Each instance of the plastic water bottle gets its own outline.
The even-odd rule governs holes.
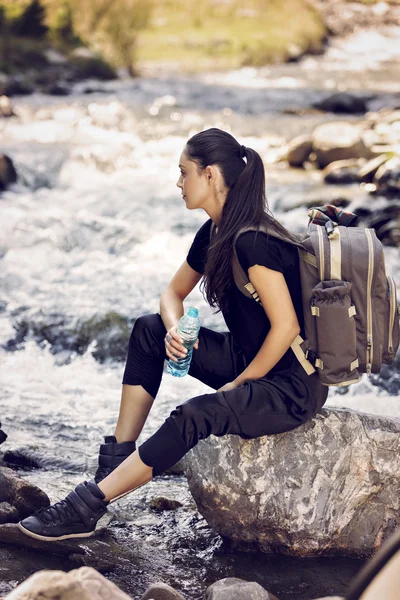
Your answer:
[[[187,348],[188,352],[184,358],[180,357],[177,362],[176,362],[171,359],[168,360],[167,372],[176,377],[182,377],[188,374],[192,357],[193,347],[198,337],[200,326],[200,322],[198,316],[198,309],[190,307],[185,315],[178,321],[177,332],[183,340],[183,346]]]

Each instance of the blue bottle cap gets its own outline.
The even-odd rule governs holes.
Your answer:
[[[198,309],[193,307],[189,307],[191,308],[188,308],[187,315],[191,317],[198,317]]]

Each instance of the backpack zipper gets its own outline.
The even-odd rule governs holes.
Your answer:
[[[390,313],[389,326],[388,347],[388,351],[391,359],[393,359],[393,332],[394,320],[396,311],[395,294],[395,283],[393,277],[389,276],[388,279],[390,291]]]
[[[365,230],[368,243],[368,267],[367,290],[367,342],[366,365],[366,373],[371,374],[372,365],[373,349],[372,320],[372,300],[371,296],[372,284],[374,268],[373,245],[372,235],[370,230],[366,228]]]

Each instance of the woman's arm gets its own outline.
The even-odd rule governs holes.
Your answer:
[[[266,375],[276,364],[288,349],[293,341],[300,332],[300,327],[287,284],[282,273],[259,265],[255,265],[248,269],[249,277],[259,296],[267,316],[271,324],[271,328],[256,356],[243,372],[233,381],[237,387],[249,379],[257,379]]]
[[[167,287],[161,296],[160,301],[160,314],[166,330],[169,331],[171,327],[176,326],[179,320],[184,313],[183,305],[183,301],[194,288],[200,280],[202,275],[191,268],[186,260],[177,271],[169,283]]]

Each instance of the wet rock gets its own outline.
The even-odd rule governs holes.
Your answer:
[[[37,551],[66,557],[73,567],[77,567],[86,566],[95,568],[97,571],[105,573],[112,571],[116,565],[122,565],[125,561],[128,565],[134,558],[133,552],[126,548],[116,543],[108,533],[97,527],[95,536],[81,540],[79,538],[61,541],[47,542],[35,539],[23,533],[16,524],[5,524],[0,526],[0,544],[4,545],[27,549],[31,551]]]
[[[3,94],[10,97],[15,96],[26,95],[31,95],[34,91],[33,87],[22,78],[18,77],[11,77],[8,81],[3,90]]]
[[[126,359],[126,351],[132,327],[128,322],[127,318],[115,312],[110,312],[103,315],[95,315],[91,318],[77,320],[73,317],[58,314],[46,313],[40,311],[19,312],[15,314],[14,328],[16,332],[15,338],[8,341],[6,345],[8,350],[17,349],[29,335],[39,344],[45,341],[49,343],[53,353],[69,350],[83,355],[91,344],[95,341],[96,345],[92,353],[94,358],[100,362],[110,359],[122,361]]]
[[[10,157],[4,154],[0,154],[0,191],[4,190],[12,184],[17,181],[17,173],[13,163]]]
[[[391,194],[400,195],[400,157],[393,157],[382,165],[377,171],[373,180],[380,194]]]
[[[312,136],[313,142],[313,151],[316,156],[316,160],[319,166],[323,168],[336,161],[355,158],[371,158],[371,152],[362,139],[361,129],[358,127],[345,122],[339,122],[324,123],[315,129]]]
[[[167,584],[160,582],[151,585],[146,589],[145,593],[141,596],[140,600],[185,600],[183,596]]]
[[[71,92],[70,88],[66,87],[66,86],[59,83],[55,83],[55,84],[50,85],[42,90],[44,94],[45,93],[55,96],[66,96],[70,94]]]
[[[15,472],[8,468],[4,467],[0,467],[0,502],[7,502],[16,508],[21,518],[24,518],[30,515],[40,508],[49,506],[50,502],[48,497],[42,490],[35,486],[20,478]]]
[[[312,104],[312,106],[320,110],[340,114],[355,114],[366,113],[368,109],[368,101],[372,99],[370,98],[356,96],[347,92],[338,92],[316,103]]]
[[[400,420],[361,413],[347,409],[327,408],[310,421],[290,432],[248,440],[235,436],[213,437],[201,441],[184,458],[189,487],[200,512],[211,527],[221,535],[229,539],[233,547],[250,547],[263,551],[298,556],[342,555],[364,557],[375,551],[400,523]]]
[[[7,117],[15,116],[15,114],[12,108],[9,98],[5,95],[1,95],[0,98],[0,117],[9,118]]]
[[[376,173],[381,166],[389,160],[390,155],[386,154],[381,154],[366,162],[359,170],[358,175],[358,179],[363,182],[368,183],[372,182]]]
[[[2,432],[1,425],[1,421],[0,424],[0,444],[1,444],[7,439],[7,435],[3,430]]]
[[[400,202],[394,201],[384,208],[374,212],[365,219],[365,226],[375,229],[378,238],[387,245],[400,246]]]
[[[357,183],[359,180],[359,171],[362,163],[362,159],[348,159],[346,160],[336,161],[328,165],[323,171],[324,179],[326,183],[337,184],[346,184]]]
[[[216,582],[207,588],[204,596],[204,600],[278,600],[275,596],[271,594],[260,585],[258,583],[246,581],[238,578],[225,578]]]
[[[0,502],[0,524],[11,523],[15,523],[19,521],[19,514],[16,508],[7,502]]]
[[[99,573],[92,568],[87,567],[83,567],[66,573],[63,571],[41,571],[31,576],[8,595],[6,600],[39,600],[45,597],[48,600],[92,600],[130,600],[130,597],[123,592],[113,583],[105,578]]]
[[[161,512],[171,510],[176,510],[184,505],[178,501],[174,500],[165,497],[159,496],[161,497],[156,497],[151,499],[149,503],[150,509]]]
[[[312,139],[308,136],[298,136],[289,142],[287,146],[286,153],[286,159],[290,166],[295,167],[301,167],[306,160],[308,160],[310,154],[312,150]]]

